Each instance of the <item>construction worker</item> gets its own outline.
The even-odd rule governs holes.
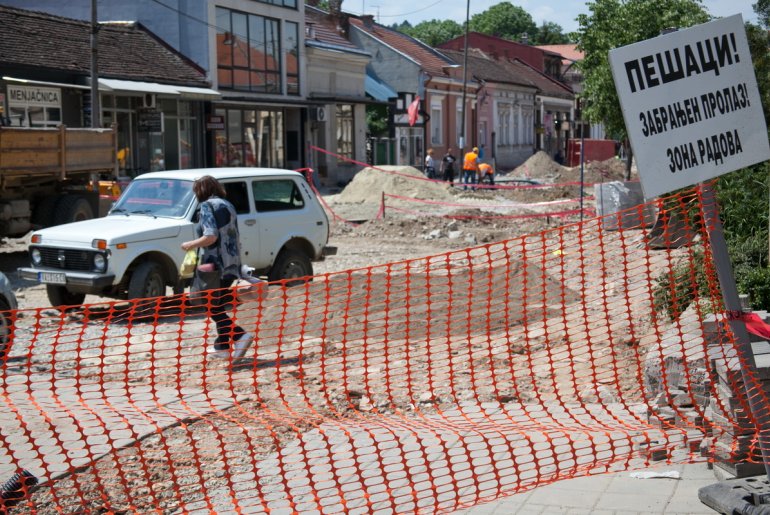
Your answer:
[[[478,172],[478,147],[473,147],[472,151],[465,154],[463,162],[463,174],[462,181],[464,184],[463,189],[467,191],[467,184],[473,184],[472,189],[475,192],[475,185]]]
[[[481,185],[485,178],[489,179],[488,180],[490,185],[494,185],[494,169],[491,164],[485,163],[480,163],[478,166],[478,183]]]

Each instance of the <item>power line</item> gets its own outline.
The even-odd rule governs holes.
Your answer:
[[[423,8],[413,11],[401,14],[387,15],[382,15],[382,17],[387,18],[403,17],[422,12],[431,8],[437,5],[444,0],[439,0]],[[379,13],[378,16],[379,18]]]

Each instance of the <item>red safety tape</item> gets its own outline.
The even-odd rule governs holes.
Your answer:
[[[562,199],[553,201],[549,201],[528,203],[522,202],[506,204],[491,204],[479,205],[475,204],[470,206],[466,203],[453,203],[424,199],[420,199],[385,193],[385,196],[402,200],[430,204],[458,207],[487,208],[501,208],[524,207],[530,207],[556,205],[571,203],[580,202],[580,198]],[[587,196],[582,200],[593,200],[594,196]]]
[[[568,210],[556,212],[542,213],[535,213],[520,215],[472,215],[450,214],[436,215],[443,218],[460,219],[519,219],[540,218],[557,217],[561,218],[581,214],[581,209]],[[418,216],[425,215],[423,211],[416,211],[394,206],[387,206],[387,210],[393,210]],[[595,211],[588,209],[583,209],[584,214],[590,217],[595,216]]]

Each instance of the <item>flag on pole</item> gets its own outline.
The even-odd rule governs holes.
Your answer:
[[[420,97],[416,96],[415,100],[409,105],[407,110],[408,114],[408,122],[410,126],[414,126],[417,121],[419,108]]]

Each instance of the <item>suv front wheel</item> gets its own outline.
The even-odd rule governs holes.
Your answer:
[[[152,261],[147,261],[138,265],[132,274],[128,287],[127,296],[129,300],[141,298],[150,298],[159,297],[165,295],[166,289],[165,279],[160,265]]]
[[[268,281],[272,282],[286,279],[303,278],[313,275],[313,271],[312,264],[308,256],[302,252],[294,250],[285,249],[280,252],[268,274]],[[296,286],[307,282],[307,279],[301,280],[288,281],[284,284],[288,287]]]

